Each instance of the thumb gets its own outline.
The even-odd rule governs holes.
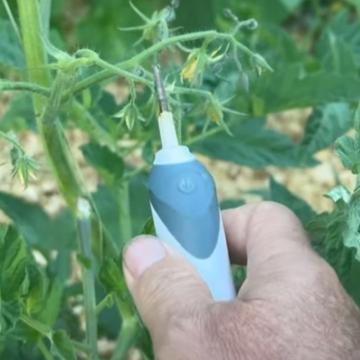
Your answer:
[[[197,313],[201,314],[201,309],[213,301],[209,290],[194,268],[179,255],[167,247],[155,237],[143,236],[133,240],[124,252],[124,272],[127,284],[140,314],[150,333],[155,343],[157,338],[160,342],[169,329],[169,322],[191,317]]]

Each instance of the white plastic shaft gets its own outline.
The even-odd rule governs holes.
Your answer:
[[[175,127],[172,113],[167,111],[165,111],[160,114],[159,121],[159,127],[161,140],[163,149],[168,148],[175,147],[179,145],[178,141]]]

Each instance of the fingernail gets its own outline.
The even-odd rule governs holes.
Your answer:
[[[131,274],[135,279],[139,277],[151,266],[165,258],[166,254],[166,250],[162,244],[159,240],[153,237],[140,237],[129,244],[124,253],[124,261],[125,265]]]

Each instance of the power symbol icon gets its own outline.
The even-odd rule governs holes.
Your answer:
[[[195,184],[193,180],[189,177],[185,177],[181,179],[180,180],[178,186],[179,190],[184,193],[188,193],[186,194],[193,192],[195,189]]]

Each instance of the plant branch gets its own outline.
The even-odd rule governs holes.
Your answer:
[[[189,146],[204,140],[209,137],[213,136],[220,132],[224,131],[226,130],[222,127],[218,126],[218,127],[212,129],[206,132],[194,137],[190,139],[185,142],[185,145]]]
[[[128,60],[126,60],[115,65],[111,65],[111,69],[107,68],[79,82],[72,91],[75,93],[83,90],[95,84],[106,80],[114,76],[114,67],[123,71],[141,64],[145,60],[162,50],[174,44],[201,39],[207,39],[209,42],[216,39],[228,41],[235,47],[251,58],[259,65],[271,71],[273,70],[268,64],[265,59],[258,54],[253,52],[246,46],[238,41],[233,34],[224,33],[220,33],[214,30],[210,30],[208,31],[203,31],[169,37],[155,44]],[[70,96],[71,90],[66,95],[66,97]]]
[[[64,135],[62,127],[58,120],[58,114],[60,109],[62,97],[65,88],[67,87],[68,81],[71,76],[59,71],[52,87],[50,98],[44,112],[39,125],[45,147],[49,158],[61,192],[72,211],[76,213],[77,202],[79,197],[83,196],[87,193],[81,177],[80,171],[69,150],[69,146]]]
[[[130,59],[119,63],[113,66],[125,70],[138,65],[143,61],[148,58],[155,54],[159,51],[165,48],[178,42],[184,42],[191,41],[203,38],[212,37],[216,36],[217,32],[213,30],[209,30],[211,31],[206,31],[175,36],[166,39],[152,46]],[[72,91],[75,93],[79,92],[95,84],[106,80],[113,77],[114,75],[113,71],[108,70],[103,70],[81,81],[76,85]],[[65,96],[70,96],[71,90],[67,95]]]
[[[98,359],[97,350],[97,317],[96,306],[95,283],[94,259],[92,254],[91,245],[92,230],[91,229],[91,208],[89,202],[83,198],[79,198],[77,209],[77,222],[79,241],[80,254],[85,260],[90,262],[88,266],[81,264],[82,277],[84,296],[84,303],[86,326],[86,332],[87,344],[91,350],[90,359]]]
[[[41,28],[39,4],[37,0],[17,0],[19,15],[23,46],[25,54],[27,66],[28,69],[38,69],[35,71],[28,70],[28,77],[30,82],[40,86],[48,87],[50,83],[50,73],[48,68],[46,67],[47,63],[47,58],[41,35]],[[44,109],[46,105],[46,100],[41,96],[34,94],[33,99],[35,112],[38,120]]]
[[[45,360],[54,360],[54,358],[50,352],[45,345],[43,341],[44,340],[39,340],[37,346],[39,350],[43,356]]]
[[[101,300],[99,304],[96,305],[96,314],[99,315],[106,309],[112,307],[114,303],[113,294],[114,293],[109,293],[111,294],[106,295],[106,297]]]
[[[125,358],[130,348],[134,343],[141,330],[141,326],[138,318],[131,305],[127,301],[122,299],[123,294],[115,294],[115,303],[121,316],[122,320],[121,329],[119,334],[114,352],[112,356],[111,360],[119,360]]]
[[[43,96],[49,96],[50,92],[48,88],[35,84],[29,82],[11,81],[4,80],[0,80],[0,92],[7,91],[22,91],[29,92]]]
[[[130,240],[132,236],[132,225],[130,209],[129,183],[126,179],[119,184],[116,189],[117,193],[117,197],[119,209],[119,229],[122,243],[124,243]]]

